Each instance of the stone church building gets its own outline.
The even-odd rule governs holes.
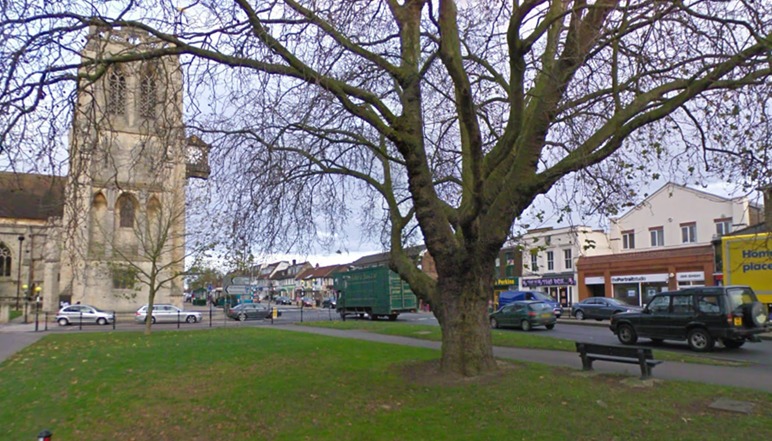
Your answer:
[[[69,164],[67,177],[0,172],[0,302],[17,308],[28,301],[40,300],[42,310],[54,313],[62,302],[79,302],[110,310],[132,311],[147,302],[150,283],[160,286],[154,302],[182,304],[182,279],[176,276],[184,270],[186,186],[189,178],[207,178],[209,173],[207,162],[208,147],[199,138],[186,136],[183,120],[183,88],[181,67],[178,58],[143,59],[142,54],[161,47],[161,43],[134,31],[93,27],[81,53],[82,61],[120,57],[129,62],[91,65],[80,70],[82,79],[78,89],[69,141]]]

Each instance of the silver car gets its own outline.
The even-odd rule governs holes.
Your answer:
[[[66,326],[72,324],[93,324],[106,325],[114,321],[114,312],[104,311],[92,306],[83,304],[77,304],[64,307],[58,311],[55,319],[60,326]]]
[[[170,322],[174,323],[179,322],[195,323],[202,320],[202,315],[200,312],[190,311],[185,311],[171,304],[154,304],[152,314],[152,323],[161,322]],[[144,305],[135,312],[135,320],[139,323],[143,323],[146,321],[148,305]]]

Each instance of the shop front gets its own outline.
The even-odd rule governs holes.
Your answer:
[[[712,245],[669,249],[640,252],[621,253],[600,256],[580,257],[577,262],[578,300],[594,296],[611,297],[632,305],[644,305],[655,293],[691,286],[714,285],[714,259]]]
[[[544,292],[560,303],[564,307],[570,307],[576,301],[575,296],[575,278],[573,273],[563,274],[538,278],[523,278],[521,282],[524,289],[535,289]]]
[[[666,272],[665,274],[649,274],[637,275],[611,276],[611,283],[613,287],[613,298],[621,301],[627,304],[638,306],[646,304],[655,294],[668,290],[668,280],[669,276]]]

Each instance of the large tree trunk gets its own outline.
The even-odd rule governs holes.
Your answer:
[[[495,370],[496,364],[493,355],[488,315],[489,284],[485,281],[468,273],[439,279],[437,295],[439,302],[435,302],[435,313],[442,329],[442,348],[441,369],[443,373],[474,376]]]

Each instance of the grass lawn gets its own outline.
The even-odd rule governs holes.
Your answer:
[[[338,329],[361,330],[381,334],[394,335],[434,341],[441,341],[441,332],[438,326],[406,324],[383,321],[355,320],[325,322],[325,321],[298,323],[300,325]],[[532,333],[515,330],[495,330],[491,331],[494,346],[569,351],[576,352],[575,342],[571,340],[549,337]],[[710,358],[709,355],[701,356],[661,350],[653,350],[654,358],[660,360],[724,366],[743,366],[747,363]]]
[[[155,332],[150,338],[137,333],[52,334],[0,365],[0,440],[32,440],[44,427],[53,431],[55,441],[118,440],[122,441],[207,440],[573,440],[704,440],[763,439],[772,429],[772,394],[692,383],[657,382],[651,387],[640,387],[640,381],[622,382],[625,377],[583,374],[575,370],[504,361],[498,374],[473,381],[444,379],[432,373],[438,351],[261,328]],[[750,416],[710,410],[707,405],[719,397],[751,401],[756,407]]]
[[[19,310],[10,310],[9,319],[9,321],[22,316],[23,314],[23,312]]]

